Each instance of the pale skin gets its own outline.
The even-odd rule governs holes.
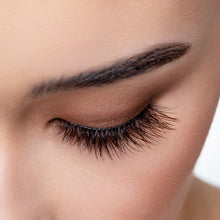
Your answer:
[[[220,2],[216,0],[180,0],[100,1],[72,0],[36,1],[30,0],[14,1],[0,0],[0,155],[0,219],[11,220],[48,219],[67,220],[76,219],[85,220],[89,219],[122,220],[185,220],[220,219],[220,212],[218,206],[220,202],[220,193],[218,189],[201,182],[192,176],[192,170],[203,146],[213,118],[220,94],[220,73],[219,68],[220,46],[219,42],[220,28]],[[114,126],[133,118],[138,105],[143,107],[147,95],[166,85],[172,85],[154,100],[158,105],[171,108],[178,121],[174,123],[175,130],[170,131],[149,150],[126,154],[122,159],[116,158],[112,161],[105,154],[103,160],[97,160],[94,154],[85,150],[81,152],[77,146],[67,144],[57,137],[53,127],[46,128],[45,124],[55,116],[73,118],[80,124],[96,127]],[[106,65],[122,57],[128,57],[156,44],[165,42],[190,42],[192,47],[188,54],[152,72],[121,81],[107,86],[79,89],[49,95],[32,100],[27,99],[26,95],[32,86],[40,82],[58,78],[63,74],[71,76],[85,70]]]

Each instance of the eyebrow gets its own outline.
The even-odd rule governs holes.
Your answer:
[[[128,58],[122,58],[115,62],[111,65],[103,68],[80,73],[76,75],[68,77],[61,76],[58,80],[52,79],[47,82],[43,82],[36,85],[31,89],[27,96],[32,99],[46,95],[71,90],[77,88],[86,88],[94,86],[101,86],[113,83],[120,80],[135,76],[152,71],[183,56],[191,47],[191,43],[185,42],[176,42],[174,43],[164,43],[158,44],[145,51],[138,54],[133,55]]]

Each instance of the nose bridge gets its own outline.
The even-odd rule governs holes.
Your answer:
[[[10,155],[9,149],[5,146],[4,141],[3,142],[1,138],[0,140],[0,219],[12,219],[13,212],[12,214],[12,212],[14,208],[13,205],[13,196],[14,192],[12,188],[13,188],[13,184],[17,184],[12,182],[12,177],[14,174],[13,164],[11,162],[12,159]]]
[[[20,82],[21,74],[20,77],[11,75],[11,73],[7,74],[2,74],[1,65],[0,67],[0,128],[6,124],[10,124],[11,120],[15,118],[18,113],[19,109],[23,108],[24,100],[24,94],[26,90],[24,89],[26,89],[22,82]]]
[[[7,136],[6,137],[6,132],[2,132],[2,128],[0,131],[0,219],[4,220],[27,219],[26,214],[27,214],[25,208],[29,207],[25,196],[27,192],[24,182],[24,178],[22,170],[23,165],[21,163],[21,157],[22,153],[19,149],[19,146],[16,146],[16,142],[9,140]]]
[[[19,117],[20,112],[20,108],[23,106],[21,102],[20,104],[18,97],[17,100],[12,96],[8,94],[4,95],[0,94],[0,154],[9,153],[9,150],[16,149],[19,142],[18,139],[19,135],[18,134],[18,126],[17,122]]]
[[[4,86],[2,87],[0,86],[0,135],[0,220],[12,220],[19,219],[19,215],[24,215],[22,214],[23,198],[23,194],[25,194],[25,188],[23,187],[22,176],[22,172],[19,172],[19,169],[22,169],[20,162],[22,151],[21,145],[19,141],[17,132],[16,131],[16,115],[18,112],[19,105],[17,100],[14,97],[12,93],[7,93],[7,88],[4,92]],[[4,84],[0,81],[0,85]]]
[[[20,219],[23,220],[36,219],[40,219],[34,217],[42,214],[44,217],[44,213],[47,208],[45,204],[47,205],[47,197],[42,196],[42,181],[38,179],[38,170],[35,166],[35,163],[31,164],[29,160],[25,159],[29,156],[29,151],[24,149],[23,145],[18,140],[18,144],[14,138],[10,139],[9,130],[4,131],[0,125],[0,192],[0,220],[16,220]],[[50,207],[47,209],[50,210]]]
[[[11,138],[12,137],[10,133],[13,132],[9,123],[5,122],[8,120],[4,120],[0,124],[0,219],[9,220],[19,219],[16,213],[20,210],[22,198],[20,196],[20,202],[19,199],[20,191],[22,190],[22,186],[20,185],[22,178],[18,169],[22,167],[19,166],[20,151],[17,145],[16,141]],[[2,118],[2,114],[0,114],[1,116]]]
[[[12,206],[11,201],[11,196],[9,192],[11,191],[9,189],[10,187],[8,183],[8,179],[7,175],[8,175],[6,162],[5,155],[3,157],[3,153],[1,151],[0,156],[0,219],[10,219],[12,216],[11,210]]]

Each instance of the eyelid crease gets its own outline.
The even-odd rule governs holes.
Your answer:
[[[65,121],[67,121],[70,126],[75,126],[76,128],[76,126],[80,128],[85,129],[96,131],[101,130],[108,130],[124,125],[135,119],[141,114],[145,111],[146,111],[146,108],[144,108],[141,112],[132,119],[131,119],[124,123],[119,124],[119,125],[107,127],[94,127],[83,125],[82,125],[75,123],[59,118],[54,118],[48,121],[50,122],[47,123],[53,123],[53,121],[67,122]]]

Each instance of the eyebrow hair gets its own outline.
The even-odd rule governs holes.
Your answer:
[[[47,82],[43,82],[33,87],[27,96],[30,98],[36,98],[41,96],[59,92],[71,90],[75,88],[87,88],[93,86],[101,86],[113,83],[117,81],[142,74],[156,69],[166,64],[171,62],[176,59],[182,57],[191,47],[191,43],[179,42],[173,43],[164,43],[158,44],[152,47],[146,51],[134,55],[128,58],[124,58],[120,59],[109,66],[103,68],[80,73],[77,75],[64,78],[62,75],[61,78],[56,80],[50,80]]]

